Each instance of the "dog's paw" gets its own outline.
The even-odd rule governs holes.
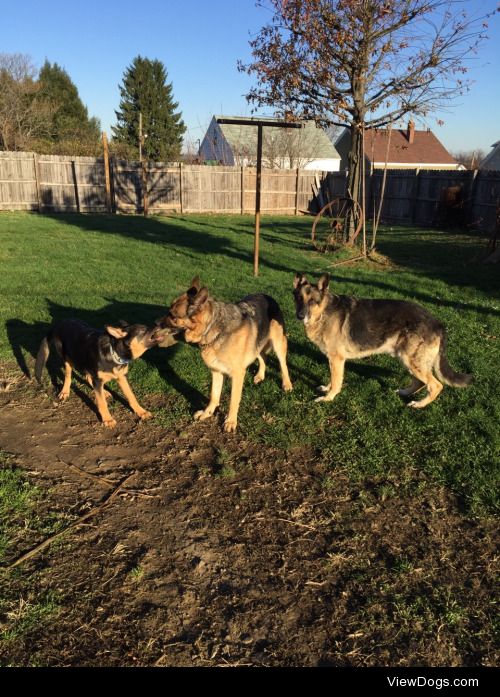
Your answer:
[[[426,407],[428,402],[424,403],[421,403],[425,400],[417,400],[419,401],[413,400],[406,405],[409,407],[414,408],[418,408],[418,409]]]
[[[235,420],[233,421],[228,418],[225,420],[224,427],[224,431],[228,433],[233,432],[235,432],[237,427],[237,421]]]
[[[204,420],[212,416],[213,414],[214,413],[210,410],[206,409],[204,410],[200,410],[194,413],[194,417],[193,415],[194,420]]]
[[[264,379],[264,376],[257,374],[256,374],[253,379],[253,383],[256,385],[261,383]]]
[[[70,393],[69,391],[64,391],[62,390],[58,395],[58,400],[62,402],[66,401],[69,397]]]
[[[115,419],[114,418],[110,418],[110,419],[103,420],[103,426],[110,429],[116,427],[117,423]]]
[[[147,420],[151,418],[152,418],[153,414],[150,412],[146,410],[143,411],[137,414],[141,420]]]
[[[325,395],[314,399],[314,402],[318,403],[323,402],[329,402],[334,400],[335,395],[331,395],[327,394]]]
[[[282,385],[282,389],[286,392],[292,391],[293,387],[292,383],[289,381],[287,382],[283,382]]]

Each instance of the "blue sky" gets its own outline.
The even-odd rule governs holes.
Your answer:
[[[126,68],[137,54],[164,62],[187,129],[186,139],[194,144],[202,138],[213,114],[250,115],[250,108],[244,96],[251,86],[251,78],[237,71],[237,60],[249,61],[250,55],[248,41],[270,17],[268,10],[256,7],[254,0],[193,0],[186,2],[179,0],[150,0],[144,3],[128,0],[91,0],[70,2],[58,0],[25,0],[19,3],[2,3],[0,52],[29,54],[37,67],[41,67],[45,59],[62,65],[70,75],[91,115],[100,118],[103,128],[109,132],[119,103],[119,86]],[[492,143],[500,139],[500,13],[492,19],[488,33],[491,38],[483,44],[479,56],[470,63],[470,77],[475,80],[472,90],[453,105],[449,113],[430,116],[426,122],[449,150],[481,148],[488,152]],[[496,0],[472,0],[467,3],[476,13],[496,7]],[[437,126],[436,117],[444,119],[445,125]]]

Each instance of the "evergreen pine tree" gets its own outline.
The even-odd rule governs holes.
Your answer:
[[[66,71],[56,63],[52,64],[47,60],[40,71],[39,81],[44,98],[54,105],[55,109],[52,122],[52,132],[50,140],[55,143],[67,142],[94,145],[98,142],[100,135],[100,122],[96,117],[89,118],[88,112],[79,95],[77,88]]]
[[[162,62],[137,56],[124,73],[123,83],[120,87],[121,99],[118,112],[116,110],[117,123],[112,129],[114,136],[114,141],[129,146],[131,153],[137,157],[139,149],[139,113],[142,113],[142,131],[144,135],[143,155],[147,160],[170,161],[179,159],[182,143],[182,137],[186,129],[180,112],[176,112],[178,105],[173,98],[172,83],[167,84],[167,71]]]

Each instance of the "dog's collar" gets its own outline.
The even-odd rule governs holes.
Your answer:
[[[113,348],[113,347],[110,343],[110,346],[109,346],[111,358],[114,363],[118,365],[125,365],[130,363],[130,360],[126,359],[123,358],[118,355]]]

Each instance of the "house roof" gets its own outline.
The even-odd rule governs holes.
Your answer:
[[[365,132],[365,155],[370,162],[378,163],[383,162],[405,164],[444,164],[457,165],[456,160],[452,157],[434,134],[429,130],[425,131],[415,130],[413,143],[409,144],[407,130],[392,129],[388,156],[387,152],[387,140],[389,131],[385,129],[370,129]]]
[[[480,169],[496,170],[500,170],[500,141],[496,141],[492,146],[492,150],[482,161],[479,165]]]
[[[304,121],[302,129],[263,128],[263,157],[289,157],[291,147],[295,150],[294,155],[301,158],[316,159],[340,159],[340,156],[325,132],[321,128],[317,127],[314,121]],[[235,154],[257,157],[257,126],[219,124],[224,136]],[[282,121],[284,119],[268,118],[259,117],[259,121],[267,121],[271,124]],[[225,116],[220,115],[213,118],[217,119],[236,119],[245,117]]]

